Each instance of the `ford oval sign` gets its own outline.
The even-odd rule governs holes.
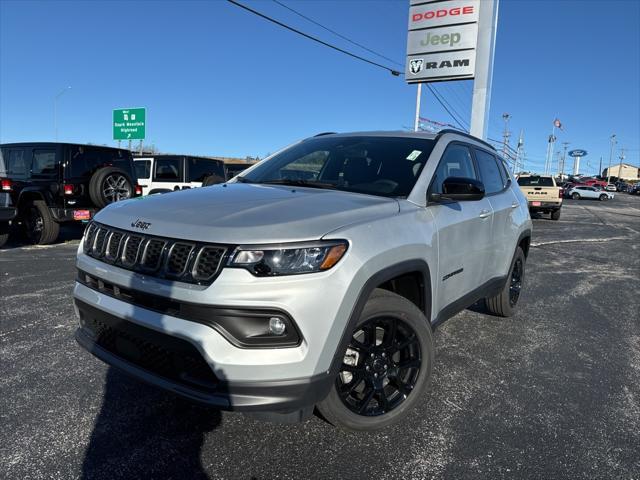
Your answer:
[[[576,149],[568,152],[568,155],[571,157],[583,157],[587,155],[587,151],[586,150]]]

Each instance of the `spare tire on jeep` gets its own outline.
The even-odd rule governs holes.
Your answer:
[[[114,167],[103,167],[94,172],[90,180],[89,187],[89,194],[92,201],[98,208],[102,208],[109,204],[122,200],[128,199],[132,197],[134,192],[132,179],[124,170]]]

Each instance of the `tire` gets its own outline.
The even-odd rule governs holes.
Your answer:
[[[96,207],[101,208],[117,201],[128,199],[133,197],[134,190],[132,181],[130,177],[124,170],[113,167],[105,167],[97,170],[92,176],[89,183],[89,194],[92,201]]]
[[[551,219],[555,221],[559,220],[561,215],[561,210],[559,209],[551,212]]]
[[[607,196],[609,195],[604,194],[600,195],[599,200],[602,201],[608,201],[609,197]]]
[[[0,248],[2,248],[6,243],[8,241],[9,235],[8,233],[0,233]]]
[[[526,258],[522,249],[517,247],[509,272],[505,285],[499,294],[493,297],[485,299],[485,305],[491,314],[503,317],[509,317],[513,315],[521,295],[522,287],[524,283]],[[514,273],[517,278],[514,280]],[[515,298],[511,298],[513,294]]]
[[[23,213],[23,222],[26,230],[26,234],[29,242],[35,245],[43,245],[52,243],[57,240],[59,233],[59,224],[54,220],[46,203],[42,200],[36,200],[27,204]]]
[[[575,200],[579,200],[580,199],[580,195],[576,192],[574,192],[571,196],[571,198]]]
[[[221,177],[217,175],[212,175],[205,177],[202,183],[202,187],[209,186],[225,182],[224,178]]]
[[[376,288],[366,303],[351,338],[347,350],[338,354],[344,355],[339,372],[327,397],[317,405],[319,412],[330,423],[345,430],[366,431],[376,431],[400,420],[419,402],[430,381],[434,355],[434,348],[430,324],[422,312],[410,301],[396,294]],[[350,366],[345,363],[346,359],[350,361]],[[362,413],[355,412],[362,407]]]

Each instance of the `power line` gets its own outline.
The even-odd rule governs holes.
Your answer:
[[[468,127],[463,126],[461,122],[451,111],[452,109],[455,113],[455,109],[448,104],[444,98],[445,97],[439,98],[442,96],[431,85],[427,83],[427,88],[432,92],[436,99],[447,112],[454,120],[459,126],[463,130],[468,131]],[[447,108],[447,104],[451,109]]]
[[[227,0],[228,2],[260,17],[284,28],[311,40],[337,51],[362,61],[378,67],[388,71],[395,76],[401,75],[403,73],[391,68],[367,59],[358,55],[338,47],[328,43],[313,36],[294,28],[273,18],[259,12],[235,0]]]
[[[283,3],[278,0],[271,0],[275,3],[299,16],[312,23],[348,42],[373,54],[379,57],[389,61],[395,64],[403,67],[404,65],[369,48],[353,40],[318,22],[294,9]]]

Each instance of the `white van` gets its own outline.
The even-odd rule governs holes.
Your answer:
[[[150,157],[133,158],[138,182],[142,187],[143,195],[161,193],[216,184],[226,181],[224,162],[214,159],[200,157],[180,155],[157,155]]]

